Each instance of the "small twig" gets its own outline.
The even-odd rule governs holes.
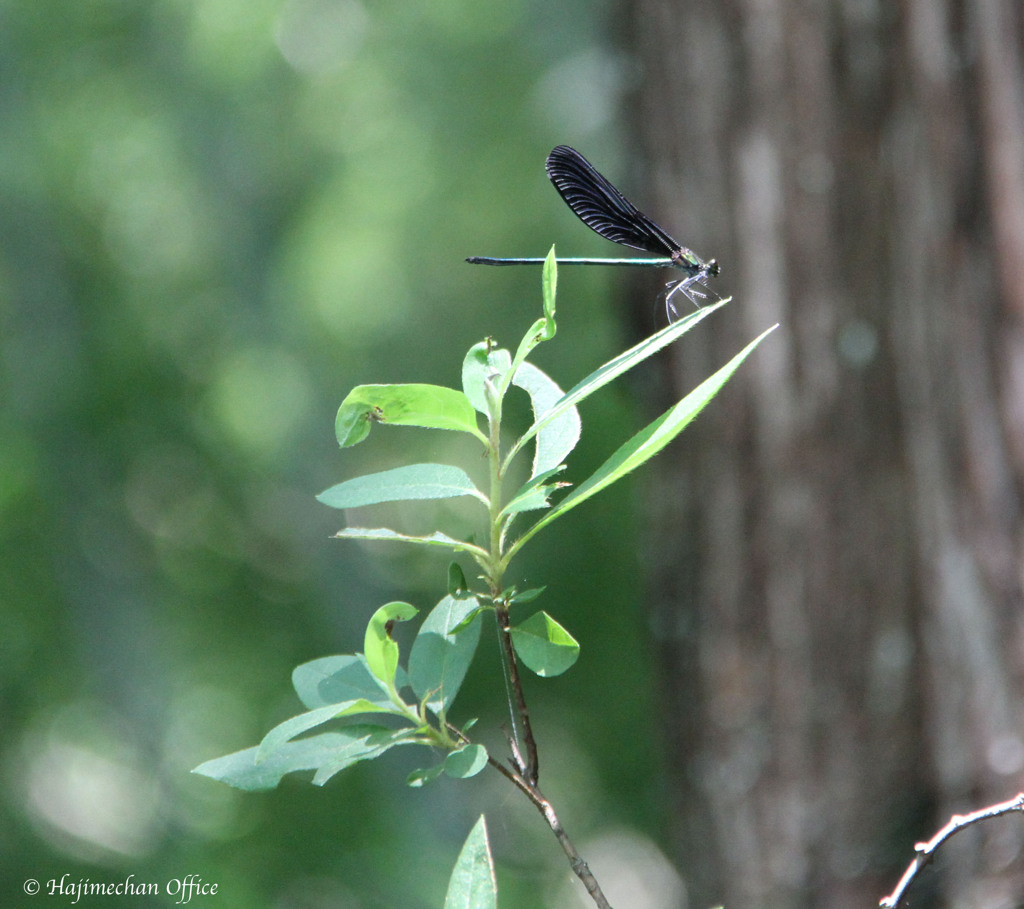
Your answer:
[[[1014,799],[978,810],[966,815],[956,815],[927,842],[917,843],[915,847],[915,857],[904,873],[895,890],[880,901],[879,906],[883,909],[896,909],[917,873],[932,861],[937,850],[945,841],[960,831],[977,822],[1012,812],[1024,810],[1024,793],[1020,793]]]
[[[489,755],[488,762],[522,791],[542,814],[568,857],[572,870],[582,882],[598,909],[612,909],[588,865],[578,852],[570,838],[562,826],[552,805],[541,792],[536,783],[528,781],[522,774],[510,769]]]
[[[511,754],[509,762],[516,771],[525,776],[528,774],[527,765],[521,754],[516,737],[503,726]]]

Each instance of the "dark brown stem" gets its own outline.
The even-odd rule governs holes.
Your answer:
[[[488,763],[501,773],[523,792],[541,813],[559,842],[568,858],[573,871],[582,882],[598,909],[612,909],[593,874],[564,829],[552,805],[540,791],[535,781],[531,783],[521,774],[489,756]]]
[[[522,748],[515,735],[510,737],[513,769],[488,755],[488,762],[525,794],[543,816],[568,857],[572,870],[582,882],[598,909],[612,909],[593,874],[564,829],[553,807],[540,790],[538,784],[539,762],[537,748],[533,733],[510,631],[510,622],[507,604],[496,596],[494,600],[498,631],[508,673],[508,679],[522,735]],[[522,752],[525,748],[525,760]]]
[[[509,680],[521,728],[526,753],[524,762],[518,746],[513,750],[516,761],[525,765],[518,768],[527,782],[535,787],[539,777],[539,763],[537,747],[532,731],[529,712],[518,671],[517,660],[510,632],[510,620],[507,606],[499,601],[495,608],[499,635],[504,653],[509,675]]]

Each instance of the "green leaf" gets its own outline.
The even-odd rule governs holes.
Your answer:
[[[450,878],[443,909],[497,909],[497,885],[493,863],[489,846],[484,816],[482,814],[465,841]]]
[[[488,382],[496,389],[501,387],[511,364],[511,356],[507,350],[494,348],[492,341],[483,341],[475,345],[469,350],[463,363],[462,375],[463,391],[475,409],[486,416],[490,414],[485,390]]]
[[[443,764],[444,773],[451,778],[462,779],[469,778],[478,774],[487,766],[488,759],[487,750],[480,744],[471,744],[451,752],[447,755]]]
[[[279,724],[267,733],[258,747],[256,758],[257,763],[262,762],[288,742],[305,732],[338,718],[368,713],[396,713],[401,716],[401,712],[393,705],[383,705],[363,699],[359,699],[317,708],[291,718]]]
[[[320,658],[300,665],[293,670],[292,683],[302,703],[310,709],[343,702],[364,699],[382,706],[391,704],[391,698],[385,687],[371,672],[362,654],[346,654]]]
[[[407,729],[392,729],[376,726],[363,725],[348,728],[358,731],[345,748],[337,750],[330,759],[319,766],[312,780],[314,785],[322,786],[337,773],[358,762],[376,758],[397,745],[416,744],[427,744],[416,736],[414,731]]]
[[[413,788],[420,788],[438,779],[444,772],[444,765],[440,764],[429,768],[420,768],[410,773],[406,780],[406,784]]]
[[[521,624],[510,629],[516,653],[524,664],[539,676],[548,677],[560,675],[575,663],[579,655],[579,645],[570,633],[544,611],[535,614]]]
[[[461,622],[451,629],[451,634],[459,634],[466,628],[480,615],[485,611],[493,608],[492,603],[479,603],[479,601],[477,606],[465,615]]]
[[[535,600],[542,594],[546,587],[538,587],[525,590],[521,592],[515,591],[508,599],[509,605],[523,604],[531,602]]]
[[[545,472],[528,481],[510,500],[501,511],[500,517],[516,514],[524,511],[535,510],[549,507],[550,496],[557,490],[572,485],[566,482],[545,482],[565,469],[564,464],[556,468]]]
[[[449,595],[455,596],[469,589],[465,575],[461,566],[456,562],[451,562],[448,567],[447,588]]]
[[[461,551],[470,553],[480,557],[486,558],[489,554],[480,547],[469,542],[456,540],[440,532],[436,532],[426,536],[413,536],[397,532],[388,528],[361,528],[349,527],[341,530],[333,536],[340,539],[359,539],[401,542],[421,545],[445,547],[455,551]]]
[[[410,684],[417,697],[436,713],[448,710],[457,694],[477,648],[481,626],[479,622],[464,623],[470,614],[479,612],[480,606],[476,598],[470,595],[456,596],[449,595],[442,599],[423,622],[411,649],[408,664],[408,675]]]
[[[328,762],[352,747],[354,738],[367,729],[383,729],[383,727],[350,726],[338,732],[330,732],[289,742],[262,761],[257,762],[256,757],[259,748],[253,747],[205,762],[193,769],[193,773],[221,781],[236,788],[248,791],[270,790],[276,787],[285,774],[298,771],[313,770]]]
[[[543,424],[536,436],[535,450],[532,477],[557,469],[580,440],[581,424],[577,407],[571,406],[562,411],[557,417]],[[524,362],[514,374],[513,383],[527,392],[531,399],[535,423],[539,423],[544,417],[564,396],[562,389],[541,370],[529,362]]]
[[[367,664],[372,673],[391,691],[395,692],[395,674],[398,666],[399,654],[398,644],[391,638],[391,628],[395,622],[408,620],[419,612],[416,608],[406,602],[391,602],[379,608],[373,615],[368,624],[364,639],[364,651]]]
[[[712,305],[706,306],[673,323],[602,366],[585,378],[566,394],[541,418],[535,422],[510,450],[504,461],[507,466],[522,447],[547,424],[569,408],[574,406],[622,374],[667,346],[730,300],[726,299]]]
[[[383,502],[447,498],[470,495],[479,499],[486,505],[489,501],[475,486],[469,476],[461,468],[439,464],[424,463],[405,466],[368,475],[360,476],[333,486],[315,498],[323,504],[339,509],[359,507]]]
[[[542,517],[513,544],[506,555],[506,561],[528,540],[541,529],[576,506],[638,467],[658,453],[686,427],[718,392],[757,345],[777,326],[773,326],[749,344],[725,365],[664,414],[628,440],[589,478]]]
[[[543,265],[542,276],[543,307],[546,325],[543,340],[549,340],[554,337],[556,330],[555,320],[557,280],[557,262],[554,244],[552,245]]]
[[[506,391],[510,378],[538,344],[545,340],[545,334],[548,329],[548,323],[546,319],[542,318],[535,321],[524,335],[518,346],[510,368],[505,378],[505,387]]]
[[[550,340],[555,336],[557,328],[555,318],[555,295],[557,280],[557,265],[555,259],[555,248],[552,246],[545,260],[542,277],[544,317],[534,322],[521,341],[514,357],[509,371],[506,375],[506,384],[499,390],[503,393],[507,386],[507,377],[516,373],[535,347],[545,341]]]
[[[475,409],[464,393],[447,387],[425,384],[400,384],[396,385],[361,385],[352,390],[341,404],[336,419],[336,436],[341,447],[349,447],[362,441],[368,434],[373,422],[469,432],[486,444],[487,438],[479,431]]]

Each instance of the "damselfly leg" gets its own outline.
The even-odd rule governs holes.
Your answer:
[[[712,291],[706,282],[708,277],[713,273],[708,267],[703,267],[695,274],[679,280],[668,282],[663,293],[667,318],[671,322],[676,321],[680,316],[673,300],[674,295],[681,294],[687,298],[698,310],[707,303],[716,302],[722,299],[719,295]]]

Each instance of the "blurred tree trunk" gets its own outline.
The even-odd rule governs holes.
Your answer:
[[[771,323],[782,324],[661,464],[651,496],[652,626],[664,674],[665,746],[670,758],[676,858],[689,883],[692,907],[870,907],[891,890],[914,848],[952,814],[1011,797],[1024,787],[1024,616],[1022,605],[1024,431],[1024,75],[1021,4],[1007,0],[871,2],[630,0],[626,15],[642,71],[634,106],[640,158],[649,162],[652,214],[701,255],[721,260],[718,289],[736,300],[678,344],[667,385],[677,398]],[[992,907],[1024,903],[1024,819],[1014,816],[967,833],[912,892],[920,905]]]

